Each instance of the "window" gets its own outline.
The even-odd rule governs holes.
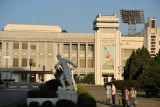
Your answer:
[[[155,51],[151,51],[151,53],[155,53]]]
[[[32,67],[36,67],[36,59],[32,58]]]
[[[155,41],[155,39],[151,39],[151,41]]]
[[[0,49],[2,49],[2,42],[0,42]]]
[[[80,44],[80,51],[85,51],[86,47],[85,48],[85,44]]]
[[[64,44],[64,50],[65,52],[69,52],[69,44]]]
[[[21,82],[27,82],[27,74],[21,74]]]
[[[27,58],[22,58],[22,67],[27,67]]]
[[[152,35],[151,38],[155,38],[157,37]]]
[[[44,50],[45,48],[45,43],[39,43],[39,48],[40,50]]]
[[[88,59],[88,68],[93,68],[93,59]]]
[[[80,59],[80,68],[85,68],[85,59]]]
[[[152,20],[151,27],[151,28],[155,28],[155,20]]]
[[[13,49],[19,49],[19,43],[13,43]]]
[[[90,44],[88,46],[88,51],[93,51],[93,46],[94,45]]]
[[[155,47],[155,45],[151,45],[151,47]]]
[[[22,49],[28,49],[28,43],[22,43]]]
[[[77,51],[78,49],[78,45],[76,44],[72,44],[72,51]]]
[[[18,67],[19,63],[19,58],[13,58],[13,67]]]
[[[36,49],[36,45],[31,45],[31,49],[35,50]]]
[[[160,42],[159,40],[159,44],[160,46]]]

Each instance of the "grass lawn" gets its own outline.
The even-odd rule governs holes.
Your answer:
[[[20,100],[16,102],[3,106],[4,107],[15,107],[20,103],[26,103],[26,98],[21,100]]]

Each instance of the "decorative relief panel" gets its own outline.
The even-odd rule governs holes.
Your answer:
[[[44,53],[42,52],[38,54],[40,55],[38,56],[44,56]]]
[[[50,56],[53,56],[52,52],[50,52],[46,55]]]

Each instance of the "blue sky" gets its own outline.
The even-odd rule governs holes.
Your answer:
[[[5,25],[10,24],[28,24],[49,25],[58,25],[63,29],[67,30],[69,32],[74,32],[87,33],[94,32],[92,29],[93,25],[92,23],[95,18],[97,14],[102,13],[100,14],[108,15],[117,14],[117,17],[120,18],[119,9],[142,9],[144,10],[145,22],[148,17],[156,17],[157,19],[157,26],[160,27],[160,0],[0,0],[0,29],[3,29]],[[128,32],[128,25],[120,22],[120,26],[119,29],[122,33],[123,34],[127,34]],[[143,25],[137,25],[137,30],[140,31],[143,27]],[[34,20],[33,22],[33,18],[34,16]]]

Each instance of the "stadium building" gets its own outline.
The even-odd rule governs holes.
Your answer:
[[[140,33],[137,33],[135,37],[130,37],[122,36],[120,31],[116,29],[119,27],[119,18],[117,18],[115,14],[113,15],[103,15],[99,14],[93,22],[93,29],[96,31],[93,33],[62,33],[60,26],[46,25],[36,25],[14,24],[8,24],[5,26],[3,31],[0,31],[0,69],[1,79],[15,79],[15,82],[29,82],[29,74],[30,70],[29,59],[33,58],[33,63],[31,69],[31,82],[40,82],[42,78],[45,81],[55,78],[51,72],[52,69],[55,73],[54,65],[58,62],[56,56],[59,52],[62,56],[62,57],[70,60],[74,62],[78,67],[78,68],[74,70],[74,75],[83,76],[93,73],[95,74],[95,85],[102,85],[107,82],[113,77],[118,80],[122,80],[123,66],[124,66],[132,51],[142,47],[143,46],[147,48],[153,58],[158,51],[160,43],[159,34],[159,29],[156,25],[156,18],[148,18],[147,22],[144,29],[142,29]],[[43,66],[46,66],[44,71]]]

